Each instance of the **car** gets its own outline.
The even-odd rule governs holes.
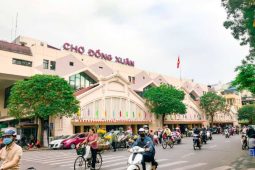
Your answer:
[[[64,135],[66,136],[61,136],[55,137],[55,139],[49,143],[49,148],[52,149],[58,149],[62,148],[63,144],[62,145],[62,141],[70,137],[70,136],[74,136],[72,135]]]
[[[88,134],[89,133],[79,133],[74,135],[73,135],[66,139],[65,139],[61,142],[63,150],[64,149],[75,149],[77,144],[78,144],[84,141]]]
[[[218,129],[215,127],[211,128],[212,135],[213,134],[218,134]]]

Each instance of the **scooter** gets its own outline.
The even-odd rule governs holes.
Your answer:
[[[146,147],[142,148],[138,146],[135,146],[128,151],[132,153],[129,157],[128,162],[128,166],[127,170],[140,170],[142,169],[142,165],[141,163],[143,158],[143,154],[141,154],[145,152],[145,148]],[[153,164],[150,162],[146,162],[146,169],[149,170],[156,170],[156,167],[151,165]]]
[[[193,137],[193,147],[195,151],[197,147],[198,148],[199,148],[200,151],[201,147],[201,143],[199,137],[199,135],[198,134],[194,134]]]

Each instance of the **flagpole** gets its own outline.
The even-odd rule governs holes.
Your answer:
[[[181,70],[181,65],[179,66],[180,74],[180,81],[182,81]]]

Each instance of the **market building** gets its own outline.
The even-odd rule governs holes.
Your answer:
[[[12,85],[18,80],[22,80],[36,74],[50,74],[62,77],[76,90],[75,95],[80,102],[80,111],[71,118],[61,117],[51,117],[48,125],[51,130],[51,135],[56,136],[86,131],[91,126],[99,125],[109,130],[121,127],[125,129],[130,125],[135,132],[141,125],[148,124],[153,130],[163,126],[158,119],[153,113],[150,113],[143,98],[144,91],[152,86],[158,86],[163,83],[171,85],[183,90],[186,94],[184,102],[187,107],[187,113],[183,115],[175,115],[167,116],[164,124],[168,124],[172,129],[178,126],[183,129],[186,127],[202,126],[207,124],[206,117],[199,106],[199,98],[208,91],[207,86],[188,80],[179,80],[178,78],[150,72],[136,68],[133,60],[112,55],[96,49],[87,49],[83,46],[79,46],[68,43],[64,43],[62,48],[60,49],[50,45],[45,42],[26,37],[20,36],[11,43],[0,40],[0,121],[2,127],[13,126],[23,129],[23,133],[33,133],[38,127],[38,123],[34,120],[24,119],[18,122],[13,117],[9,117],[6,106]]]

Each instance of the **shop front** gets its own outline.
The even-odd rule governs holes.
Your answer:
[[[120,128],[124,130],[125,131],[130,127],[131,127],[134,134],[137,134],[139,128],[146,124],[148,125],[149,123],[149,125],[153,122],[150,120],[98,120],[74,119],[73,118],[72,123],[74,127],[74,133],[88,132],[89,128],[100,128],[104,129],[108,132],[112,130],[119,130]]]
[[[181,132],[184,133],[186,128],[190,130],[191,130],[196,127],[201,128],[201,127],[206,125],[206,120],[191,120],[193,121],[189,120],[165,120],[164,124],[169,125],[167,126],[171,129],[180,128]]]

